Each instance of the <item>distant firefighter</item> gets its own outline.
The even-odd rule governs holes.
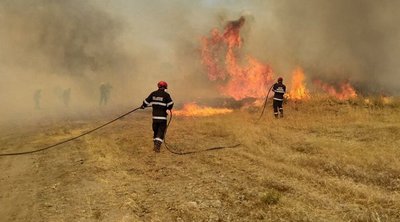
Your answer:
[[[67,88],[69,89],[64,89],[62,93],[62,99],[65,106],[68,107],[69,105],[70,100],[71,88]]]
[[[105,105],[107,105],[107,103],[109,99],[112,87],[111,86],[109,83],[105,84],[106,83],[101,83],[100,88],[99,86],[100,94],[100,99],[99,104],[100,106]]]
[[[273,104],[274,114],[275,118],[278,118],[278,114],[280,114],[280,117],[283,118],[283,105],[284,95],[286,92],[286,87],[283,83],[283,78],[281,77],[279,77],[277,83],[274,84],[272,88],[273,93],[274,91]]]
[[[170,96],[166,91],[168,85],[165,81],[160,81],[157,85],[158,89],[150,94],[143,102],[141,108],[143,109],[146,107],[152,106],[152,117],[153,121],[152,125],[153,133],[154,151],[158,153],[163,142],[167,125],[167,111],[172,109],[174,104]]]
[[[34,93],[33,99],[34,97],[35,107],[36,109],[40,109],[41,92],[42,91],[41,89],[37,89]]]

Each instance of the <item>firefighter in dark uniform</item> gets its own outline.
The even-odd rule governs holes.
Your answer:
[[[274,115],[277,119],[278,118],[278,114],[280,114],[280,117],[283,118],[283,106],[282,106],[284,98],[284,94],[286,93],[286,87],[283,83],[283,78],[281,77],[279,77],[277,83],[274,84],[272,88],[273,93],[274,91],[273,103]]]
[[[152,127],[154,134],[153,133],[154,149],[155,152],[160,152],[160,147],[163,142],[166,129],[167,125],[167,111],[172,109],[174,104],[170,96],[166,91],[168,87],[167,83],[161,80],[158,84],[158,89],[150,94],[143,102],[141,108],[143,109],[146,107],[152,106],[152,116],[153,122]]]
[[[106,105],[107,105],[108,99],[109,99],[112,87],[109,83],[101,83],[100,88],[99,86],[100,94],[100,99],[99,106]]]

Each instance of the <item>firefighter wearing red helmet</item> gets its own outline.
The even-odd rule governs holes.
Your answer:
[[[279,114],[282,119],[283,117],[283,105],[284,95],[286,92],[286,87],[283,83],[283,78],[281,77],[279,77],[276,83],[273,85],[272,90],[274,92],[273,103],[274,115],[277,119]]]
[[[152,107],[152,118],[153,120],[152,127],[154,134],[153,133],[154,151],[156,152],[160,152],[161,145],[163,142],[166,129],[167,125],[167,110],[171,110],[173,107],[173,102],[170,95],[166,91],[168,85],[165,81],[161,81],[157,83],[158,89],[150,94],[143,102],[141,108],[143,109],[147,107]]]

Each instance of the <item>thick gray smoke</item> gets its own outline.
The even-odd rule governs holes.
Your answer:
[[[0,5],[0,103],[8,108],[0,113],[34,112],[34,92],[41,88],[43,110],[65,110],[61,96],[70,87],[70,108],[81,109],[85,107],[98,108],[100,83],[108,83],[112,86],[110,104],[115,105],[138,105],[159,79],[169,81],[171,92],[177,101],[186,101],[217,92],[207,78],[206,70],[201,66],[200,51],[200,39],[216,27],[222,29],[227,21],[237,19],[243,15],[247,18],[242,32],[245,52],[272,66],[274,72],[289,79],[295,66],[302,66],[310,80],[316,78],[331,81],[348,80],[362,91],[400,93],[400,64],[397,60],[400,50],[400,32],[397,27],[400,22],[400,17],[397,12],[400,2],[393,0],[376,1],[372,0],[309,0],[305,1],[279,0],[256,0],[252,1],[236,0],[205,0],[195,1],[173,0],[169,1],[111,0],[1,0]]]
[[[9,108],[2,110],[3,117],[8,113],[23,115],[34,111],[35,101],[34,102],[35,92],[42,91],[39,96],[41,112],[51,112],[70,111],[74,108],[81,109],[97,105],[99,100],[99,85],[103,82],[112,82],[112,84],[121,84],[124,80],[128,69],[133,70],[134,62],[122,46],[118,44],[118,40],[123,32],[123,21],[107,13],[92,1],[71,0],[67,1],[49,0],[2,0],[0,4],[0,40],[1,104]],[[113,92],[119,92],[115,88]]]
[[[257,26],[255,41],[251,42],[253,50],[262,46],[262,52],[258,51],[259,55],[272,61],[279,72],[289,73],[293,65],[297,64],[305,67],[306,73],[314,78],[337,81],[341,79],[348,79],[361,90],[368,93],[385,92],[400,93],[400,64],[397,59],[400,53],[400,30],[398,26],[400,22],[400,15],[397,11],[400,7],[400,2],[393,0],[376,1],[372,0],[337,0],[333,1],[325,0],[315,0],[299,1],[283,0],[281,1],[264,1],[263,8],[265,16],[256,16]]]
[[[21,50],[24,55],[23,61],[7,61],[16,63],[20,66],[25,65],[29,68],[37,69],[39,71],[57,73],[61,75],[67,75],[82,76],[87,71],[99,72],[114,68],[118,63],[122,57],[116,49],[114,41],[121,28],[119,23],[111,18],[105,13],[95,9],[88,2],[75,0],[69,1],[39,0],[19,0],[15,1],[2,1],[2,16],[4,17],[2,26],[3,36],[9,44],[8,46],[17,50]]]
[[[14,0],[12,1],[1,1],[0,6],[2,19],[0,24],[2,28],[2,44],[2,59],[3,65],[15,66],[36,72],[45,72],[60,75],[83,76],[90,72],[103,74],[117,67],[126,62],[120,48],[116,46],[115,40],[121,32],[121,23],[95,7],[87,1],[80,1],[76,0],[66,1],[42,0]]]

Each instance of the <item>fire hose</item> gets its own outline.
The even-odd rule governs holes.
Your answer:
[[[17,156],[22,155],[31,154],[47,150],[72,141],[89,134],[102,128],[128,115],[142,108],[138,107],[116,118],[97,127],[90,130],[79,135],[48,146],[39,149],[21,152],[7,153],[0,154],[0,157],[9,156]],[[228,148],[234,148],[239,146],[242,144],[236,144],[232,146],[225,146],[213,147],[203,150],[198,151],[178,152],[171,149],[169,145],[165,142],[165,146],[169,152],[173,154],[180,155],[186,155],[191,154],[208,151],[221,149]],[[172,120],[172,111],[170,111],[171,115],[165,131],[165,137],[168,128]]]
[[[270,93],[273,87],[273,86],[272,84],[268,91],[267,95],[264,102],[262,111],[258,119],[258,121],[261,119],[265,110],[266,106],[269,96]]]
[[[138,107],[108,122],[101,125],[86,132],[79,135],[60,142],[35,150],[28,151],[22,152],[8,153],[0,154],[0,157],[5,156],[13,156],[29,154],[35,153],[47,150],[66,143],[77,139],[91,133],[112,123],[134,112],[141,108],[142,107]]]
[[[164,137],[164,146],[165,146],[167,150],[173,154],[180,155],[186,155],[198,153],[210,151],[224,149],[231,148],[235,148],[241,145],[241,143],[236,144],[229,146],[219,146],[207,148],[202,150],[192,151],[181,152],[175,151],[177,149],[171,149],[171,147],[166,141],[166,139],[167,131],[172,120],[173,114],[172,115],[172,110],[169,110],[170,114],[170,117],[165,130]]]

